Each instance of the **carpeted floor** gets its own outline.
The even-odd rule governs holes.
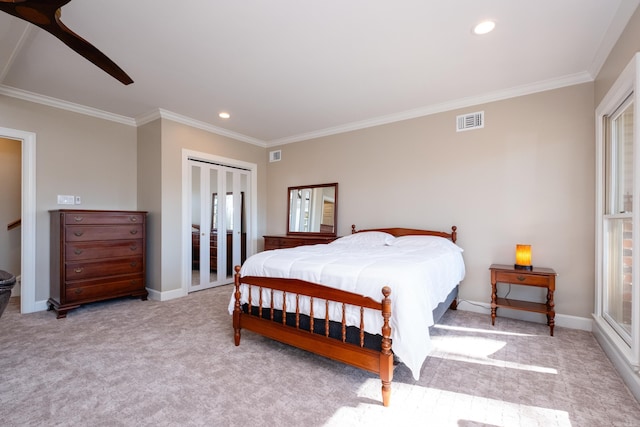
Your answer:
[[[227,305],[233,288],[224,286],[165,302],[124,299],[84,306],[58,321],[52,311],[21,315],[15,297],[0,320],[0,426],[72,425],[77,426],[212,426],[267,425],[300,426],[414,425],[467,427],[474,426],[640,426],[640,408],[590,333],[556,327],[554,337],[549,337],[547,326],[501,318],[493,328],[488,315],[451,310],[431,332],[437,348],[424,364],[420,380],[416,382],[402,364],[395,369],[391,407],[383,408],[380,402],[380,381],[374,375],[244,332],[240,347],[235,347]]]

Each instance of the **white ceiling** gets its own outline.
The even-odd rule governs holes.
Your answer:
[[[236,1],[204,0],[73,0],[62,9],[62,21],[120,65],[135,81],[126,87],[40,29],[0,11],[0,93],[83,111],[138,125],[160,114],[265,147],[385,123],[494,100],[593,80],[640,0],[395,0],[250,0]],[[495,31],[482,37],[471,34],[471,27],[487,17],[498,22]],[[228,111],[232,116],[227,120],[218,118],[219,111]]]

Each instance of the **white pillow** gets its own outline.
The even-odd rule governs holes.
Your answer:
[[[395,238],[394,236],[388,233],[377,231],[368,231],[364,232],[360,232],[338,238],[330,244],[344,244],[366,246],[383,246],[391,244]]]
[[[462,249],[450,240],[439,236],[415,235],[399,236],[389,243],[390,246],[403,247],[413,247],[418,248],[422,247],[427,248],[432,248],[453,249],[462,252]]]

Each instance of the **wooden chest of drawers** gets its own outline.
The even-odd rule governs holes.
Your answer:
[[[313,236],[293,235],[289,236],[285,235],[271,235],[269,236],[264,236],[264,250],[268,250],[294,247],[308,245],[322,244],[329,243],[337,239],[337,237],[317,236]]]
[[[51,266],[49,309],[55,310],[58,318],[66,317],[67,312],[85,303],[126,296],[134,296],[147,300],[147,291],[145,287],[146,219],[146,212],[136,211],[59,210],[50,211],[51,231],[50,242]]]

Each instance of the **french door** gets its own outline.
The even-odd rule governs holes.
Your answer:
[[[249,200],[250,178],[251,171],[243,169],[192,158],[188,159],[191,188],[190,195],[191,239],[191,270],[189,292],[205,289],[233,282],[233,267],[240,264],[246,259],[247,237],[247,204]]]

